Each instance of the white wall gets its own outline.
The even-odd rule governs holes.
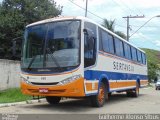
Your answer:
[[[10,88],[20,87],[20,73],[19,75],[20,71],[20,62],[18,61],[14,61],[10,60],[0,59],[0,90],[4,90]]]

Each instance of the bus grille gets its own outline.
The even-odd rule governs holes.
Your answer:
[[[47,83],[41,83],[31,82],[32,84],[37,85],[57,85],[58,83],[59,82]]]

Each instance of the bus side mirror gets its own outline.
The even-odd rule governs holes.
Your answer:
[[[93,36],[93,35],[92,31],[85,29],[83,29],[83,30],[87,44],[87,48],[85,49],[92,50],[94,49],[95,39]]]
[[[89,50],[93,50],[94,48],[95,41],[94,37],[91,36],[91,38],[90,36],[88,41],[89,43]]]
[[[22,41],[22,37],[16,37],[18,38],[14,38],[12,41],[12,59],[16,60],[20,60],[21,56],[21,51]]]
[[[87,35],[88,35],[88,33],[87,29],[83,29],[84,34]]]

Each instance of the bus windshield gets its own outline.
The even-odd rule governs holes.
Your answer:
[[[24,37],[25,39],[23,45],[22,63],[21,67],[24,68],[31,68],[29,69],[36,68],[57,68],[74,67],[78,66],[80,62],[80,21],[70,20],[67,21],[61,21],[48,23],[31,26],[26,28]]]

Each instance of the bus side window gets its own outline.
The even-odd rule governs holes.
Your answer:
[[[114,48],[114,40],[112,35],[103,30],[101,30],[101,35],[102,43],[102,47],[104,51],[110,53],[114,54],[115,53]]]
[[[138,62],[142,63],[141,53],[138,49],[137,51],[138,58]]]
[[[132,60],[137,61],[137,53],[135,48],[133,47],[131,47],[132,59]]]
[[[129,52],[128,56],[129,54],[129,59],[132,59],[131,48],[130,44],[129,46],[128,44],[128,54]]]
[[[124,41],[124,48],[125,56],[127,59],[131,59],[131,53],[130,46],[126,43]]]
[[[108,33],[102,30],[101,29],[102,42],[102,47],[105,52],[110,52],[109,49],[109,44],[108,37]]]
[[[97,27],[93,24],[88,22],[85,22],[84,27],[85,28],[84,31],[84,67],[88,67],[94,65],[96,60],[96,35],[97,37],[96,31],[97,33],[96,28]]]
[[[114,42],[113,36],[110,34],[108,34],[108,38],[109,48],[109,52],[113,54],[115,53]]]
[[[124,53],[123,42],[119,39],[115,37],[115,44],[116,54],[119,56],[124,57]]]
[[[146,57],[144,53],[142,53],[142,63],[145,64],[146,64]]]
[[[144,53],[144,64],[146,64],[146,55]]]
[[[98,28],[99,40],[99,50],[102,51],[103,51],[102,41],[101,28]]]

